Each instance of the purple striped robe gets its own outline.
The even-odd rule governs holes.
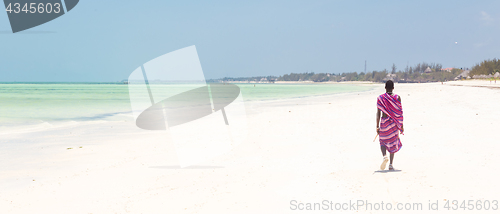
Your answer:
[[[381,118],[379,134],[380,145],[384,145],[390,153],[394,153],[398,151],[402,146],[399,136],[399,132],[403,124],[403,112],[401,103],[398,99],[398,95],[395,94],[391,95],[384,93],[377,98],[377,108],[383,112],[388,116],[385,118]]]

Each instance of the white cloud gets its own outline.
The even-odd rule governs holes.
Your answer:
[[[485,11],[481,11],[481,15],[482,19],[487,21],[492,20],[491,16],[486,12]]]
[[[484,11],[481,11],[480,13],[481,17],[481,20],[486,24],[491,24],[494,20],[491,15]]]
[[[485,43],[475,43],[474,46],[476,48],[480,48],[486,45]]]

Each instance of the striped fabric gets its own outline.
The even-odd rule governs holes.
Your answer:
[[[403,114],[401,102],[398,99],[398,95],[390,95],[386,93],[381,95],[377,99],[377,108],[383,112],[388,116],[385,118],[381,118],[381,122],[379,131],[379,135],[380,145],[384,145],[390,153],[394,153],[398,151],[402,146],[399,136],[399,132],[401,129],[403,122]]]

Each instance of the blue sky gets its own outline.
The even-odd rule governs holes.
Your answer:
[[[17,81],[119,81],[127,78],[131,72],[145,62],[169,52],[195,44],[206,78],[237,77],[268,75],[281,75],[293,72],[337,73],[346,72],[362,72],[367,59],[367,71],[389,69],[394,62],[399,69],[403,69],[407,63],[411,66],[423,61],[440,63],[445,67],[470,67],[484,59],[500,58],[500,1],[291,1],[171,1],[159,0],[151,1],[108,0],[104,1],[82,0],[72,11],[52,21],[26,31],[12,34],[6,12],[0,12],[0,82]]]

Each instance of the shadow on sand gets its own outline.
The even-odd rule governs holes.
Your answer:
[[[391,173],[396,172],[400,172],[403,170],[399,170],[395,169],[397,170],[380,170],[374,171],[374,173],[372,174],[379,173]]]
[[[210,169],[225,168],[222,166],[191,166],[182,168],[179,166],[152,166],[148,168],[165,169]]]

